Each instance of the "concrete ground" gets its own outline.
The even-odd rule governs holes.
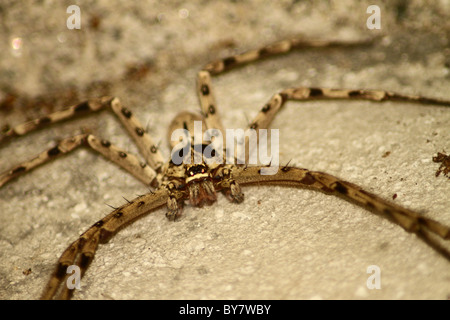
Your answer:
[[[206,1],[193,3],[149,0],[135,4],[128,1],[69,1],[47,2],[3,1],[0,5],[0,125],[21,123],[91,97],[107,94],[118,96],[145,123],[168,157],[167,127],[174,115],[183,109],[198,110],[194,76],[205,62],[300,34],[313,39],[360,39],[382,34],[384,38],[371,48],[344,50],[308,50],[254,64],[213,79],[221,115],[226,128],[244,128],[265,102],[280,89],[297,86],[386,89],[407,94],[420,94],[449,100],[450,71],[450,9],[448,1],[381,1],[381,31],[366,29],[367,9],[372,1],[315,1],[311,3],[292,1]],[[450,292],[450,263],[417,238],[389,222],[341,199],[308,190],[273,187],[246,187],[244,204],[230,204],[222,195],[214,205],[198,209],[186,206],[182,220],[172,224],[165,219],[165,208],[155,211],[118,233],[108,244],[101,245],[74,299],[448,299]],[[334,102],[288,103],[271,127],[280,129],[280,162],[331,173],[379,195],[404,205],[450,226],[450,179],[434,176],[439,165],[430,160],[440,150],[450,152],[449,137],[450,109],[407,103]],[[110,212],[110,208],[149,190],[138,181],[88,150],[79,150],[7,184],[0,191],[0,299],[38,299],[61,252],[89,226]],[[0,173],[54,145],[57,140],[87,129],[134,153],[136,149],[112,114],[104,112],[43,130],[0,147]],[[81,31],[66,29],[67,7],[75,2],[81,9]],[[371,264],[381,269],[381,289],[368,289],[366,285]]]

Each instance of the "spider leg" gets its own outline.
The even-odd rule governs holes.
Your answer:
[[[207,127],[221,130],[224,140],[224,145],[226,145],[226,139],[225,131],[221,122],[216,102],[211,84],[211,76],[216,76],[237,67],[259,60],[278,55],[283,54],[296,49],[322,48],[365,46],[373,43],[375,39],[360,41],[337,41],[315,40],[291,39],[276,42],[256,50],[250,50],[243,53],[214,61],[204,66],[197,76],[197,92],[199,97],[202,114],[203,114]],[[238,148],[242,147],[235,143],[234,154],[228,155],[234,158],[236,164],[238,157]],[[249,151],[247,146],[248,144],[248,135],[243,143],[246,143],[245,161],[248,162]]]
[[[55,147],[41,153],[32,159],[24,162],[7,171],[0,174],[0,188],[11,180],[37,167],[54,159],[59,156],[69,153],[80,146],[86,146],[96,151],[101,154],[107,159],[113,162],[130,173],[145,184],[150,185],[154,180],[156,176],[156,172],[144,163],[140,162],[137,157],[124,151],[113,145],[109,141],[100,139],[92,135],[86,134],[81,134],[61,140]]]
[[[186,198],[187,194],[182,190],[181,185],[181,181],[173,180],[164,185],[163,183],[162,187],[166,188],[168,192],[167,200],[167,204],[168,210],[166,216],[170,221],[174,221],[181,216],[184,206],[184,199]]]
[[[0,133],[0,143],[14,137],[21,136],[38,129],[42,128],[51,124],[74,118],[92,112],[96,112],[109,107],[117,116],[136,143],[145,160],[154,170],[159,171],[164,161],[156,145],[140,123],[130,110],[123,106],[118,98],[102,97],[102,98],[89,100],[48,115],[16,126],[11,128],[7,127]]]
[[[214,61],[204,66],[203,70],[208,72],[212,75],[217,75],[228,71],[234,68],[239,67],[252,62],[274,56],[287,53],[293,50],[299,49],[318,48],[331,48],[338,47],[343,48],[348,47],[365,46],[373,44],[375,39],[358,41],[338,41],[316,40],[293,39],[289,39],[270,44],[259,49],[246,51],[246,52]]]
[[[389,202],[378,196],[364,190],[359,186],[323,172],[317,172],[299,168],[291,167],[282,167],[275,175],[261,175],[260,170],[264,167],[259,167],[236,168],[232,175],[235,181],[241,185],[250,184],[263,184],[287,186],[307,188],[338,196],[346,200],[383,216],[397,224],[407,231],[414,233],[450,261],[450,251],[439,242],[438,238],[446,240],[450,240],[450,227],[428,218],[418,213]]]
[[[135,141],[138,148],[146,161],[155,171],[159,172],[165,160],[163,158],[160,152],[158,147],[150,136],[145,130],[137,118],[133,115],[131,111],[122,105],[118,98],[114,98],[111,102],[111,107],[113,111],[118,117],[129,133]]]
[[[0,134],[0,143],[1,143],[11,138],[25,135],[28,133],[52,124],[66,120],[92,112],[96,112],[105,108],[109,103],[111,99],[110,97],[104,97],[99,99],[92,99],[69,107],[63,110],[52,113],[46,116],[23,123],[13,127],[5,126]]]
[[[337,100],[365,100],[377,102],[383,102],[387,101],[398,102],[418,103],[426,105],[433,105],[450,107],[450,101],[413,95],[404,95],[392,92],[379,90],[366,90],[364,89],[356,90],[329,88],[296,87],[284,90],[274,95],[261,109],[254,119],[250,123],[246,129],[253,129],[257,130],[262,129],[267,129],[277,113],[279,112],[287,101]],[[247,134],[245,138],[245,145],[248,151],[245,154],[247,163],[249,154],[253,151],[249,145],[249,138]]]
[[[252,50],[222,59],[214,61],[204,66],[197,76],[197,91],[199,98],[201,110],[206,122],[208,130],[212,128],[221,130],[225,139],[225,133],[224,128],[221,122],[211,83],[211,76],[215,76],[228,71],[230,69],[272,56],[283,54],[295,49],[299,49],[325,47],[341,47],[364,46],[372,43],[372,40],[366,41],[357,41],[353,42],[349,41],[333,41],[311,40],[291,39],[277,42],[256,50]]]
[[[203,70],[198,73],[197,78],[197,91],[200,103],[201,111],[205,122],[208,129],[219,129],[222,133],[223,136],[225,136],[225,131],[220,118],[217,107],[211,83],[211,76],[209,72]]]
[[[70,299],[75,289],[70,289],[67,285],[70,276],[67,272],[69,266],[74,265],[80,267],[80,279],[82,278],[93,259],[99,243],[105,243],[122,228],[151,211],[166,204],[168,197],[167,189],[163,188],[152,193],[141,196],[116,209],[93,225],[65,250],[59,259],[56,267],[47,284],[42,294],[41,299]]]
[[[379,90],[366,90],[364,89],[356,90],[329,88],[296,87],[284,90],[274,95],[261,109],[257,115],[248,126],[247,129],[267,129],[275,115],[283,106],[287,100],[298,101],[327,100],[365,100],[377,102],[383,102],[388,101],[418,103],[426,105],[434,105],[450,107],[450,100],[445,100],[425,97],[421,96],[405,95],[387,91]]]
[[[256,50],[250,50],[243,53],[214,61],[204,66],[197,76],[197,90],[201,106],[202,113],[209,128],[216,128],[223,131],[223,127],[219,118],[215,99],[211,87],[211,76],[215,76],[228,71],[236,67],[240,66],[273,56],[283,54],[296,49],[300,49],[326,47],[342,47],[363,46],[373,44],[373,40],[365,41],[333,41],[311,40],[291,39],[277,42]]]
[[[198,77],[198,89],[202,110],[206,120],[212,126],[219,126],[215,122],[217,110],[214,98],[211,91],[210,77],[222,74],[234,68],[253,62],[277,55],[284,54],[297,49],[320,48],[341,48],[360,47],[370,45],[374,43],[376,39],[358,41],[338,41],[293,39],[280,41],[255,50],[250,50],[246,52],[214,61],[204,66]],[[323,99],[359,99],[375,101],[392,101],[413,102],[432,105],[450,106],[450,101],[436,99],[419,96],[409,96],[386,91],[372,90],[357,90],[314,88],[299,87],[282,91],[273,96],[263,107],[256,117],[249,125],[247,129],[266,129],[275,115],[282,107],[287,100],[295,100],[299,101]],[[234,154],[235,159],[237,159],[238,152],[237,148],[245,148],[245,162],[248,163],[248,158],[252,151],[249,147],[249,137],[247,134],[242,146],[236,146]],[[215,106],[209,110],[209,105]],[[213,115],[208,111],[213,111]],[[208,120],[211,116],[212,120]]]
[[[240,186],[232,176],[232,166],[228,165],[223,166],[225,167],[219,167],[216,171],[213,180],[218,180],[216,188],[222,191],[229,201],[236,203],[240,203],[244,201],[244,195],[241,190]]]

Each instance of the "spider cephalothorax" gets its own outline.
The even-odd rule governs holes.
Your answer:
[[[216,187],[213,181],[213,177],[221,168],[221,162],[216,162],[211,157],[205,156],[204,152],[208,145],[202,138],[200,144],[195,144],[194,137],[194,121],[202,121],[201,116],[190,112],[180,112],[173,120],[169,128],[169,137],[173,138],[173,132],[180,129],[184,132],[181,137],[177,137],[171,140],[171,145],[174,150],[171,154],[171,158],[165,173],[167,183],[167,187],[172,198],[176,198],[178,201],[173,201],[174,207],[170,209],[167,215],[169,219],[176,219],[181,213],[182,208],[185,199],[189,201],[192,206],[202,207],[205,203],[209,205],[217,200],[216,191]],[[172,185],[177,185],[177,191],[173,190]],[[203,135],[204,130],[198,133]],[[217,157],[221,156],[217,153]]]
[[[204,156],[203,152],[205,149],[206,143],[197,148],[189,142],[186,148],[178,150],[172,153],[172,158],[164,170],[164,180],[162,184],[169,191],[168,209],[167,216],[171,221],[177,218],[181,215],[185,200],[188,200],[192,206],[201,207],[205,204],[209,205],[215,202],[217,199],[216,191],[220,190],[225,194],[230,201],[238,203],[242,202],[244,197],[238,184],[232,177],[232,169],[234,165],[223,163],[224,161],[222,153],[217,152],[214,158]],[[173,160],[174,154],[182,158],[183,162],[177,165]],[[183,116],[183,113],[178,116]]]

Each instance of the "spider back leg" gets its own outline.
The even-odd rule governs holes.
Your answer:
[[[23,136],[30,132],[43,128],[52,124],[60,122],[105,109],[111,109],[116,115],[130,135],[135,141],[139,150],[148,164],[156,171],[160,171],[164,160],[157,146],[138,120],[129,109],[123,106],[118,98],[104,97],[99,99],[92,99],[53,113],[41,118],[37,119],[12,127],[5,127],[0,134],[0,144],[14,137]]]
[[[55,159],[60,156],[67,154],[84,145],[104,156],[107,159],[113,162],[130,173],[145,184],[150,186],[154,181],[157,173],[151,168],[141,161],[135,156],[111,144],[109,141],[100,139],[92,135],[86,134],[82,134],[61,140],[57,145],[50,149],[41,153],[35,157],[16,166],[15,167],[0,174],[0,187],[17,177]]]
[[[30,132],[43,128],[52,124],[60,122],[90,113],[102,110],[108,106],[112,98],[110,97],[103,97],[99,99],[92,99],[69,107],[63,110],[52,113],[46,116],[23,123],[13,127],[6,125],[0,133],[0,144],[14,137],[23,136]]]

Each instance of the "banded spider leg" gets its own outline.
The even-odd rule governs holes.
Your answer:
[[[211,86],[211,76],[217,76],[244,65],[273,56],[287,53],[293,50],[324,47],[331,48],[339,48],[364,47],[372,45],[375,39],[363,41],[346,42],[313,40],[290,39],[274,43],[256,50],[252,50],[209,63],[197,74],[197,90],[199,97],[201,110],[208,128],[223,128],[219,118],[213,90]],[[309,87],[295,87],[283,90],[273,95],[261,109],[254,119],[250,122],[245,130],[253,129],[258,130],[267,129],[275,116],[282,108],[287,101],[300,101],[304,102],[316,100],[366,100],[376,102],[385,102],[390,101],[395,102],[418,103],[424,105],[450,107],[449,101],[415,95],[406,95],[383,90],[353,89]],[[247,135],[244,142],[246,162],[252,151],[249,147],[249,139]]]
[[[158,148],[141,124],[134,116],[131,111],[122,105],[118,98],[104,97],[100,99],[93,99],[70,107],[61,111],[56,112],[44,117],[27,122],[8,129],[0,136],[0,143],[5,141],[10,138],[22,136],[33,131],[58,122],[66,120],[91,112],[95,112],[109,107],[119,119],[136,143],[139,150],[147,162],[141,162],[133,155],[113,145],[107,140],[101,139],[89,134],[80,135],[64,139],[58,143],[58,145],[30,160],[16,166],[10,170],[0,174],[0,187],[9,181],[59,156],[70,152],[81,145],[85,145],[97,152],[118,165],[149,186],[154,183],[157,173],[161,171],[161,167],[163,163],[163,158]]]
[[[415,212],[392,204],[375,195],[370,193],[355,185],[322,172],[313,172],[303,169],[286,166],[273,176],[260,175],[261,168],[244,168],[236,177],[236,183],[241,184],[248,183],[282,185],[309,187],[340,196],[382,215],[403,227],[407,231],[415,233],[426,242],[450,260],[450,252],[437,241],[432,236],[444,239],[450,239],[450,228],[439,223],[424,217]],[[268,128],[276,115],[283,107],[287,101],[296,101],[305,102],[315,100],[366,100],[376,102],[383,102],[387,101],[409,103],[417,103],[430,106],[450,107],[450,101],[415,95],[406,95],[384,90],[351,89],[308,87],[295,87],[280,91],[272,96],[255,117],[247,126],[246,130],[253,129],[257,131]],[[200,99],[201,109],[207,123],[209,118],[213,125],[221,126],[211,86],[211,75],[217,76],[234,68],[272,56],[283,54],[295,49],[313,47],[341,47],[364,46],[372,44],[372,41],[350,42],[340,42],[308,41],[296,39],[291,39],[278,42],[259,49],[217,60],[208,64],[199,72],[197,89]],[[249,141],[249,136],[246,134],[244,142],[246,163],[252,151]]]
[[[93,99],[70,107],[41,118],[7,129],[0,138],[3,142],[11,138],[18,137],[51,124],[66,120],[91,112],[95,112],[109,107],[122,123],[128,132],[134,139],[146,162],[140,162],[136,156],[117,147],[107,140],[101,139],[90,134],[81,134],[61,140],[57,145],[33,158],[18,165],[0,174],[0,187],[14,179],[58,157],[69,153],[81,146],[85,146],[100,154],[120,167],[148,186],[158,185],[162,167],[162,156],[151,138],[129,109],[123,106],[117,98],[104,97],[100,99]],[[139,201],[128,202],[125,206],[115,209],[113,213],[96,223],[77,240],[61,255],[58,264],[43,293],[42,298],[47,299],[57,297],[61,299],[69,299],[73,293],[65,284],[69,276],[66,271],[70,265],[79,265],[82,277],[93,258],[98,245],[106,241],[116,232],[125,225],[131,222],[137,217],[167,203],[169,194],[165,188],[139,197]]]

